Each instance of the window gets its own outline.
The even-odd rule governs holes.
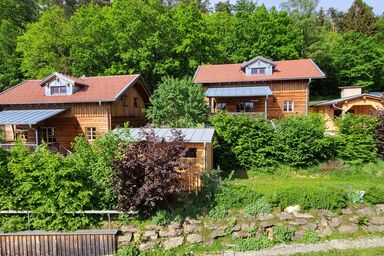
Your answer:
[[[283,108],[284,112],[293,112],[294,110],[294,102],[292,101],[284,101],[283,104]]]
[[[16,132],[16,136],[19,140],[20,139],[24,141],[27,141],[28,139],[28,130],[17,130]]]
[[[218,103],[217,104],[217,108],[220,110],[225,110],[226,108],[226,103],[220,102]]]
[[[236,106],[236,112],[243,112],[244,110],[244,103],[237,103]]]
[[[265,74],[266,70],[266,68],[251,68],[251,75],[255,75],[259,74],[261,75]]]
[[[254,103],[252,102],[245,102],[245,112],[254,112]]]
[[[138,108],[138,98],[136,97],[134,97],[134,108]]]
[[[96,138],[96,128],[94,127],[88,127],[84,128],[86,129],[86,138],[89,140],[95,140]]]
[[[188,149],[185,155],[186,158],[197,158],[197,149],[195,148],[188,148]]]
[[[56,136],[55,129],[53,128],[40,128],[40,141],[43,141],[47,143],[51,143],[56,142]]]
[[[65,94],[67,93],[67,89],[66,86],[53,86],[55,87],[51,87],[51,95],[56,95]]]

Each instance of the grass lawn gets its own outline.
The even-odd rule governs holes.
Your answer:
[[[295,254],[295,256],[380,256],[384,255],[384,247],[379,247],[381,248],[360,249],[356,250],[333,250],[325,252],[314,253],[304,254]]]
[[[306,185],[304,184],[321,186],[325,185],[348,189],[351,185],[354,190],[364,190],[372,186],[376,186],[384,189],[384,161],[379,160],[375,163],[369,163],[357,166],[350,166],[339,163],[332,163],[324,164],[306,169],[301,169],[285,166],[280,166],[273,174],[269,173],[264,173],[256,174],[255,172],[241,173],[235,173],[234,179],[230,182],[235,185],[244,185],[252,188],[256,191],[268,195],[273,194],[278,187],[293,185]]]

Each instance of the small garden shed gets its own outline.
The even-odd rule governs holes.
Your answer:
[[[167,141],[171,141],[173,137],[173,130],[180,132],[184,138],[188,150],[186,154],[185,161],[190,164],[190,169],[182,171],[183,175],[182,175],[186,188],[190,190],[196,190],[200,188],[201,184],[200,177],[202,172],[206,171],[210,172],[213,168],[213,150],[212,143],[215,132],[214,128],[178,128],[174,129],[168,128],[131,128],[130,130],[131,140],[138,141],[143,139],[142,131],[153,130],[156,136],[160,138],[163,138]]]

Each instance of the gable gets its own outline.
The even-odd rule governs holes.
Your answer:
[[[244,71],[247,76],[260,75],[272,75],[273,71],[273,65],[270,64],[270,63],[262,61],[263,60],[258,60],[245,67]]]

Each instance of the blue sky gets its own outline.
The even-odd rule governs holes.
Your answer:
[[[323,7],[325,9],[332,7],[345,11],[346,10],[350,7],[353,1],[354,0],[321,0],[319,6]],[[366,3],[371,6],[376,14],[382,14],[384,11],[384,0],[365,0]],[[267,7],[276,6],[278,7],[283,0],[257,0],[257,3],[260,4],[264,3]],[[235,2],[235,0],[230,0],[231,2]],[[215,2],[218,0],[214,0],[211,2]]]

